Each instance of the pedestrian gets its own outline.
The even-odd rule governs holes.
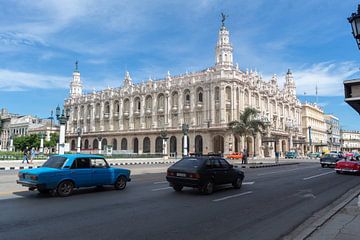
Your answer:
[[[22,163],[24,163],[26,161],[28,163],[29,163],[28,158],[28,151],[29,153],[28,147],[26,147],[23,152],[23,154],[24,154]]]
[[[279,161],[279,156],[280,154],[277,150],[275,153],[275,157],[276,165]]]
[[[36,154],[35,148],[33,146],[30,151],[30,164],[32,164]]]
[[[247,160],[248,156],[247,151],[248,150],[244,149],[242,159],[242,164],[247,164]]]

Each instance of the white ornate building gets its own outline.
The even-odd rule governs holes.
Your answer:
[[[248,152],[253,155],[255,147],[255,155],[266,156],[274,155],[274,149],[284,152],[294,148],[302,152],[304,142],[300,128],[301,124],[301,104],[296,97],[296,89],[294,80],[291,72],[287,71],[284,87],[280,88],[275,74],[270,81],[264,81],[256,71],[242,71],[233,62],[233,48],[229,40],[229,31],[223,25],[219,32],[218,39],[215,50],[215,65],[202,71],[175,76],[168,74],[164,79],[155,81],[150,79],[144,83],[134,84],[127,71],[121,88],[110,88],[100,91],[86,94],[82,94],[82,84],[80,78],[80,73],[76,67],[70,87],[70,97],[65,100],[64,108],[70,117],[68,121],[66,138],[74,151],[76,145],[78,128],[82,128],[82,136],[81,141],[82,149],[96,149],[100,146],[112,145],[114,151],[124,151],[138,153],[161,153],[163,148],[160,130],[166,130],[168,138],[167,154],[171,156],[175,154],[180,155],[183,150],[183,141],[182,124],[186,122],[189,126],[188,140],[190,152],[219,152],[226,153],[246,148],[243,137],[234,137],[226,125],[231,121],[239,119],[240,113],[247,107],[254,107],[260,111],[259,117],[267,118],[272,125],[264,136],[249,137]]]

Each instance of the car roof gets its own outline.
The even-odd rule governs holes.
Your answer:
[[[89,154],[58,154],[56,155],[51,155],[54,156],[58,156],[65,157],[69,159],[82,158],[104,158],[104,156],[103,155]]]

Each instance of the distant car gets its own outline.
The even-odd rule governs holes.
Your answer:
[[[290,152],[286,152],[285,157],[285,158],[294,159],[298,157],[298,153],[293,151],[288,151]]]
[[[347,160],[345,159],[337,162],[335,167],[336,173],[360,173],[360,162],[354,158],[351,160]]]
[[[320,158],[321,157],[321,153],[315,152],[316,153],[311,153],[307,154],[308,157],[313,158]]]
[[[239,152],[233,152],[233,153],[226,156],[226,158],[231,159],[242,159],[243,158],[243,154]]]
[[[181,191],[185,187],[189,187],[198,188],[201,193],[210,194],[213,192],[216,185],[227,184],[232,184],[234,188],[241,188],[244,177],[244,173],[243,172],[227,162],[224,158],[213,156],[197,156],[195,157],[185,157],[168,168],[166,178],[175,191]]]
[[[37,189],[40,193],[46,193],[50,191],[55,191],[59,196],[64,197],[71,195],[75,187],[76,188],[109,185],[113,185],[116,189],[121,190],[125,189],[127,182],[131,181],[130,176],[130,170],[110,167],[109,165],[103,157],[98,155],[78,154],[65,154],[63,155],[53,155],[45,162],[41,168],[25,170],[19,170],[17,183],[23,186],[29,187],[29,190],[33,190]]]
[[[344,159],[340,154],[334,153],[326,153],[328,154],[324,154],[320,159],[320,163],[322,167],[335,167],[336,163],[339,161]]]

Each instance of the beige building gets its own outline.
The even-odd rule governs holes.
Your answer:
[[[345,130],[341,130],[341,134],[342,148],[340,148],[344,151],[351,152],[359,152],[360,150],[360,131],[353,131]]]
[[[77,143],[78,129],[81,129],[81,145],[83,151],[87,151],[111,146],[115,153],[125,152],[136,153],[162,153],[165,146],[165,151],[169,156],[180,155],[183,151],[183,124],[188,124],[189,128],[187,140],[189,152],[216,152],[227,153],[247,149],[251,155],[264,156],[274,156],[275,149],[283,153],[292,149],[304,150],[301,128],[301,105],[296,96],[295,82],[290,70],[286,73],[284,86],[280,87],[276,76],[266,82],[257,71],[240,70],[237,64],[233,64],[233,48],[230,42],[230,34],[224,25],[219,31],[217,43],[215,49],[215,65],[201,71],[174,76],[169,73],[162,79],[154,81],[150,79],[143,83],[134,84],[130,75],[127,71],[123,81],[123,86],[118,88],[110,88],[100,91],[83,94],[80,73],[76,66],[70,88],[70,97],[65,100],[64,107],[70,117],[67,124],[66,140],[70,143],[71,149],[75,150]],[[239,118],[240,114],[247,107],[254,107],[260,112],[259,117],[270,122],[270,126],[267,132],[262,136],[249,137],[249,145],[245,146],[246,139],[233,136],[232,132],[228,130],[228,123]],[[164,146],[160,131],[166,132],[168,138]]]
[[[326,149],[328,149],[328,145],[327,126],[325,119],[324,111],[320,107],[315,104],[307,103],[302,104],[302,132],[306,139],[307,145],[304,149],[304,152],[321,152]]]

